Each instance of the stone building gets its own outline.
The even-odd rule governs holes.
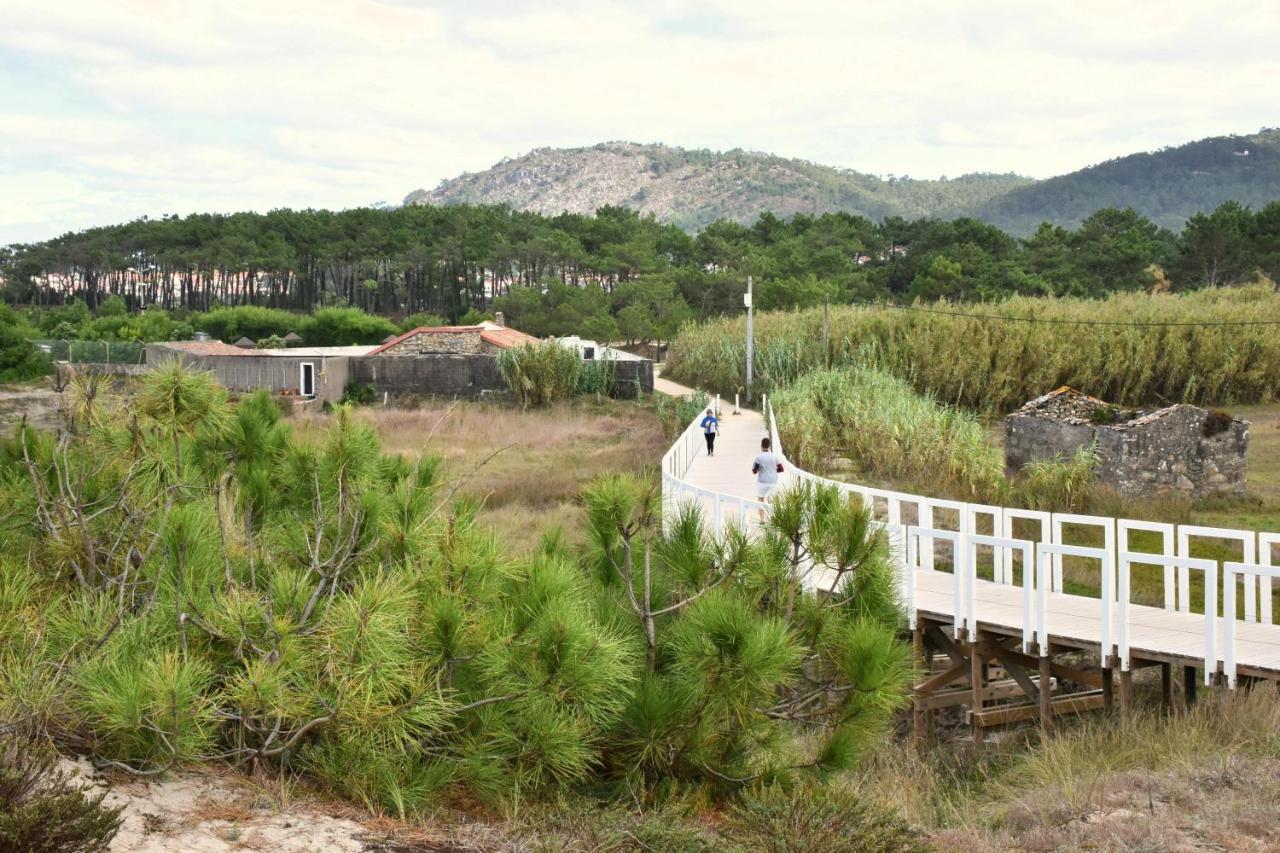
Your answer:
[[[1217,492],[1243,492],[1246,486],[1248,433],[1249,422],[1188,404],[1178,404],[1154,410],[1126,410],[1065,386],[1033,400],[1005,418],[1005,464],[1011,475],[1030,462],[1068,457],[1083,447],[1095,446],[1099,458],[1095,475],[1097,480],[1124,495],[1133,497],[1178,492],[1198,497]]]
[[[369,355],[408,356],[436,354],[461,355],[493,355],[502,350],[517,346],[537,343],[539,339],[497,323],[486,322],[479,325],[469,326],[418,327],[384,343],[372,351]]]

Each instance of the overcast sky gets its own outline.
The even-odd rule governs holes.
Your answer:
[[[750,148],[873,173],[934,177],[976,171],[1012,171],[1043,178],[1126,153],[1280,124],[1280,6],[1275,0],[1027,3],[983,0],[681,3],[656,0],[562,4],[491,0],[428,3],[411,0],[0,0],[0,244],[50,237],[71,229],[170,213],[397,203],[407,192],[539,147],[626,140],[712,148]]]

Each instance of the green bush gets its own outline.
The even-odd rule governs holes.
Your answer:
[[[48,356],[34,347],[32,340],[36,335],[36,330],[28,324],[8,306],[0,304],[0,381],[6,382],[28,380],[49,374],[52,370],[52,363]]]
[[[372,405],[376,399],[375,389],[372,385],[351,380],[345,387],[341,402],[356,405]]]
[[[583,372],[583,362],[576,349],[553,344],[528,344],[503,350],[498,357],[498,366],[508,386],[523,407],[540,406],[569,399],[578,391],[580,378]]]
[[[304,325],[307,319],[304,315],[256,306],[217,307],[210,311],[192,314],[191,320],[195,327],[224,342],[231,343],[244,337],[254,341],[274,336],[282,337]],[[308,339],[306,343],[314,343]]]
[[[76,376],[61,409],[60,442],[34,429],[0,446],[0,502],[14,509],[0,520],[10,559],[0,560],[0,726],[47,734],[125,772],[153,772],[213,759],[284,773],[299,773],[374,810],[410,816],[451,795],[493,803],[510,798],[557,798],[591,779],[655,800],[683,786],[718,797],[771,780],[790,780],[849,767],[885,732],[907,696],[910,651],[900,640],[885,547],[859,502],[841,503],[833,491],[806,489],[778,497],[785,505],[760,541],[733,530],[714,537],[696,513],[686,512],[663,529],[653,487],[636,477],[605,477],[584,495],[591,545],[577,553],[549,538],[537,554],[511,558],[475,519],[475,509],[441,488],[439,460],[387,456],[371,426],[340,404],[326,429],[297,437],[264,392],[232,402],[210,376],[172,363],[143,376],[129,407],[97,376]],[[811,530],[813,559],[844,578],[835,597],[806,591],[790,544]]]
[[[416,313],[406,317],[398,324],[398,332],[403,333],[421,327],[436,327],[448,325],[446,319],[438,314],[430,313]]]
[[[300,325],[299,332],[309,346],[343,346],[381,343],[387,336],[397,333],[397,328],[388,319],[367,314],[357,308],[325,308],[316,311]]]
[[[49,749],[34,743],[7,737],[0,740],[0,850],[28,853],[94,853],[106,850],[122,824],[121,808],[102,805],[107,792],[89,794],[84,786],[74,783],[67,773],[56,768],[56,755]]]

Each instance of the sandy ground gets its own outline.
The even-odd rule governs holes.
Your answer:
[[[160,781],[128,779],[106,780],[95,772],[87,761],[63,761],[63,767],[99,788],[108,789],[107,804],[125,806],[123,826],[109,848],[112,853],[166,853],[186,850],[190,853],[218,853],[243,850],[294,853],[309,851],[402,851],[447,849],[426,844],[398,842],[352,819],[327,814],[308,803],[295,800],[282,807],[273,794],[253,787],[241,778],[210,773],[174,774]]]

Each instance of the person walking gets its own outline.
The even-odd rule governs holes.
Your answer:
[[[754,459],[752,473],[756,476],[758,500],[765,505],[769,504],[778,484],[778,475],[783,472],[783,464],[778,455],[772,452],[770,437],[764,437],[761,441],[761,451]],[[759,519],[763,525],[765,519],[765,506],[758,507]]]
[[[714,449],[715,439],[718,433],[718,420],[710,406],[700,424],[704,432],[708,456],[714,456]]]

